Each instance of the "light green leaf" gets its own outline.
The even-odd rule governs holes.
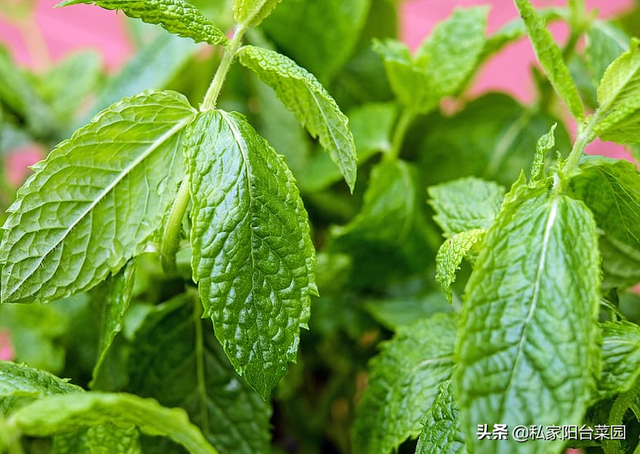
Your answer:
[[[234,0],[234,16],[237,23],[249,26],[258,26],[266,17],[270,15],[273,10],[282,0]]]
[[[600,118],[594,128],[594,134],[605,140],[621,143],[640,143],[640,39],[633,38],[629,50],[616,59],[607,69],[598,87],[598,101],[600,106],[596,114]]]
[[[532,46],[537,58],[554,88],[567,105],[571,113],[577,121],[582,121],[584,117],[584,109],[575,84],[572,79],[567,66],[564,61],[560,50],[554,41],[551,33],[545,28],[545,22],[528,0],[514,0],[527,29]]]
[[[598,336],[597,322],[600,297],[599,258],[595,223],[592,215],[583,204],[564,195],[549,192],[547,181],[530,188],[522,175],[507,198],[494,224],[487,233],[484,244],[465,291],[466,298],[459,330],[460,335],[456,349],[458,361],[455,380],[455,390],[469,449],[475,453],[502,453],[545,454],[561,450],[564,440],[542,440],[521,444],[512,439],[498,443],[479,440],[475,432],[479,424],[526,425],[581,424],[595,387],[594,376],[599,369]]]
[[[602,373],[598,385],[599,398],[609,398],[627,391],[634,385],[640,375],[640,326],[629,322],[622,321],[618,322],[606,322],[602,324]]]
[[[5,415],[13,409],[16,403],[16,399],[23,398],[38,398],[50,395],[83,392],[83,389],[77,386],[46,372],[32,368],[28,366],[7,361],[0,361],[0,415]]]
[[[117,272],[130,258],[140,253],[159,228],[164,215],[174,197],[183,175],[181,148],[182,129],[193,119],[194,111],[183,96],[173,92],[156,92],[150,91],[115,104],[94,118],[92,123],[77,131],[71,138],[59,144],[46,160],[33,167],[35,172],[19,191],[17,201],[7,210],[10,214],[4,226],[5,234],[2,242],[0,259],[4,265],[2,272],[2,302],[49,301],[88,289],[105,279],[109,273]]]
[[[492,225],[493,221],[499,210],[504,198],[505,192],[504,188],[494,182],[488,181],[473,177],[468,177],[452,181],[428,188],[430,198],[429,203],[434,209],[436,213],[434,220],[442,228],[445,237],[449,238],[459,233],[477,229],[487,229]]]
[[[550,131],[539,139],[536,146],[536,151],[532,165],[530,175],[530,180],[534,182],[540,179],[543,175],[545,158],[548,152],[553,150],[555,146],[555,130],[557,126],[557,123],[551,127]]]
[[[325,84],[330,81],[352,56],[358,42],[360,34],[365,24],[372,0],[285,0],[262,25],[269,38],[274,41],[281,50],[313,74]]]
[[[135,281],[135,272],[136,268],[134,262],[130,262],[117,274],[109,279],[106,284],[107,288],[105,298],[102,304],[101,330],[98,348],[98,359],[93,369],[91,387],[95,384],[101,372],[101,368],[115,337],[123,329],[124,318],[132,296],[133,288]]]
[[[481,229],[476,229],[459,233],[446,240],[439,249],[436,258],[436,280],[440,285],[448,301],[451,302],[452,298],[451,286],[456,278],[456,273],[465,256],[470,252],[475,245],[481,242],[484,238],[486,230]]]
[[[357,156],[353,137],[348,128],[348,119],[340,110],[337,104],[315,77],[307,71],[285,56],[274,51],[251,46],[243,46],[238,53],[239,62],[254,72],[262,81],[274,89],[278,97],[293,113],[314,138],[318,137],[323,148],[328,151],[332,159],[338,166],[349,187],[353,191],[357,174]]]
[[[334,227],[331,233],[334,238],[339,238],[343,242],[368,242],[389,245],[399,245],[406,241],[414,225],[417,199],[415,180],[415,172],[409,164],[400,160],[384,160],[373,169],[369,185],[365,193],[363,207],[356,217],[346,226]]]
[[[610,22],[595,21],[587,31],[587,46],[585,50],[586,61],[591,74],[591,79],[595,87],[598,86],[608,66],[624,52],[628,49],[628,45],[630,40],[624,31]]]
[[[432,36],[423,43],[413,59],[406,45],[394,40],[374,43],[374,48],[383,58],[391,86],[401,103],[412,110],[421,113],[426,113],[437,107],[439,101],[444,97],[456,94],[470,78],[478,63],[486,41],[484,34],[487,19],[488,7],[456,9],[451,17],[437,26],[434,30]]]
[[[439,386],[438,394],[423,423],[423,429],[420,435],[416,449],[415,454],[467,454],[465,443],[465,436],[460,426],[459,417],[459,412],[453,397],[452,383],[448,380]]]
[[[381,103],[372,103],[359,106],[348,114],[350,128],[353,134],[357,153],[357,160],[359,167],[379,152],[388,152],[391,148],[391,137],[397,114],[397,110],[395,104]],[[340,170],[332,163],[330,157],[325,153],[315,155],[314,159],[309,162],[300,178],[300,185],[303,192],[312,193],[323,189],[341,180]]]
[[[200,428],[207,440],[223,454],[252,454],[269,452],[271,405],[263,401],[234,370],[213,335],[210,321],[201,319],[201,304],[196,295],[186,293],[160,306],[146,318],[136,334],[134,345],[129,361],[130,389],[139,396],[156,398],[164,406],[178,406],[186,410],[192,422]],[[153,447],[159,452],[171,452],[162,440],[156,440]]]
[[[287,362],[296,360],[300,327],[306,327],[310,313],[310,296],[317,293],[314,278],[315,252],[310,237],[308,219],[293,178],[284,161],[241,115],[216,110],[199,114],[188,130],[186,147],[191,178],[192,210],[192,263],[194,280],[198,282],[206,316],[212,318],[216,335],[235,369],[265,398],[287,370]]]
[[[93,4],[109,10],[122,10],[128,17],[138,18],[147,23],[160,25],[170,33],[183,37],[190,38],[197,42],[204,42],[214,45],[225,45],[228,41],[225,34],[211,23],[199,10],[189,3],[183,0],[67,0],[58,4],[57,7],[79,4]]]
[[[606,235],[601,235],[599,246],[602,257],[602,262],[603,278],[602,287],[603,293],[615,289],[626,289],[635,286],[640,280],[640,252],[627,244]]]
[[[568,190],[571,195],[583,201],[592,212],[599,228],[604,232],[603,265],[605,271],[610,270],[620,277],[626,276],[632,278],[638,274],[639,268],[626,268],[632,263],[640,263],[640,174],[635,166],[627,161],[594,156],[584,158],[579,168],[579,173],[569,181]],[[628,285],[638,283],[631,280]]]
[[[387,454],[393,451],[409,437],[417,437],[422,427],[421,422],[426,408],[430,407],[437,394],[439,384],[450,378],[454,364],[453,353],[456,329],[456,320],[452,314],[438,314],[433,317],[399,329],[393,339],[382,344],[382,352],[370,362],[369,386],[365,390],[358,406],[352,434],[353,454]]]
[[[53,439],[51,454],[137,454],[141,453],[139,442],[139,431],[134,427],[126,429],[121,429],[110,423],[102,425],[94,426],[87,429],[80,430],[73,433],[56,435]]]
[[[8,422],[23,434],[36,437],[44,437],[110,423],[122,428],[136,426],[146,435],[165,436],[182,445],[192,454],[217,454],[216,450],[207,442],[197,427],[191,424],[184,410],[176,408],[170,409],[162,407],[154,399],[144,399],[133,395],[121,393],[105,393],[91,392],[42,398],[20,409],[11,415]]]

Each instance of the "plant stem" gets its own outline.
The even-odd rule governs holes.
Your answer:
[[[222,59],[213,79],[208,89],[201,107],[202,112],[214,109],[216,105],[218,97],[232,63],[241,44],[243,36],[246,31],[246,26],[239,25],[236,29],[233,37],[228,46],[224,50]]]
[[[575,170],[586,147],[593,139],[592,137],[593,129],[600,119],[605,109],[601,107],[593,115],[586,124],[580,125],[579,124],[577,137],[569,156],[563,168],[562,173],[566,175],[570,174]]]
[[[399,157],[402,147],[403,142],[409,127],[413,121],[415,119],[416,115],[414,111],[410,109],[405,109],[402,113],[396,125],[392,141],[392,145],[391,149],[387,155],[390,158],[395,159]]]
[[[182,222],[185,213],[189,202],[189,183],[190,181],[189,174],[186,174],[180,185],[177,196],[172,206],[171,211],[165,229],[161,244],[161,261],[163,268],[166,273],[175,273],[177,269],[176,266],[176,254],[179,247]]]

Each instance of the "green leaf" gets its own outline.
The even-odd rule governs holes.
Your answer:
[[[154,399],[144,399],[133,395],[121,393],[106,393],[92,392],[43,398],[22,408],[11,415],[8,422],[26,436],[44,437],[110,423],[122,428],[137,427],[145,434],[165,436],[182,445],[192,454],[217,454],[216,450],[209,445],[198,428],[191,424],[184,410],[176,408],[170,409],[162,407]]]
[[[454,401],[451,383],[449,380],[439,385],[438,394],[423,423],[423,429],[420,435],[416,449],[415,454],[467,454],[464,433],[460,426],[459,417],[459,411]]]
[[[107,286],[106,297],[102,303],[101,331],[99,340],[98,351],[98,359],[93,369],[91,387],[95,384],[101,372],[102,366],[115,337],[123,329],[124,318],[131,299],[135,280],[135,263],[130,262],[117,274],[108,280],[106,286]]]
[[[139,431],[134,427],[127,429],[121,429],[110,423],[102,425],[94,426],[84,430],[80,430],[73,433],[56,435],[53,439],[52,449],[51,454],[137,454],[141,453],[139,442]]]
[[[253,71],[265,83],[275,90],[278,97],[293,113],[314,138],[318,137],[323,148],[328,151],[332,159],[338,166],[349,187],[353,191],[357,174],[357,156],[353,137],[348,128],[348,119],[340,110],[337,104],[315,77],[307,71],[285,56],[273,51],[252,46],[244,46],[238,51],[239,62]]]
[[[193,119],[194,111],[183,96],[173,92],[156,92],[150,91],[115,104],[94,118],[91,124],[79,130],[70,139],[59,144],[46,160],[33,167],[35,172],[19,191],[17,201],[7,210],[10,214],[5,224],[0,259],[4,265],[2,272],[2,302],[49,301],[88,289],[105,279],[109,273],[117,272],[130,258],[142,252],[159,227],[165,213],[172,202],[183,174],[180,149],[183,129]]]
[[[640,82],[640,40],[634,38],[631,42],[630,49],[615,60],[607,69],[598,87],[598,101],[600,106],[596,114],[599,118],[594,128],[594,133],[604,140],[622,143],[640,143]]]
[[[383,58],[391,86],[401,103],[412,110],[421,113],[426,113],[434,109],[442,98],[456,94],[468,80],[477,66],[485,44],[484,32],[486,27],[488,7],[456,9],[451,17],[437,26],[434,30],[432,36],[423,43],[413,59],[406,45],[394,40],[374,43],[374,48]]]
[[[264,453],[269,452],[271,408],[235,372],[212,334],[210,321],[201,319],[201,304],[196,295],[186,293],[160,306],[146,318],[137,333],[129,362],[130,378],[130,389],[139,396],[156,398],[164,406],[178,406],[186,410],[192,422],[200,428],[207,440],[223,454],[245,454]],[[154,441],[154,448],[160,452],[169,452],[169,448],[160,441]]]
[[[451,311],[451,306],[446,300],[440,291],[434,291],[423,295],[400,297],[389,297],[373,300],[364,300],[363,305],[364,309],[377,321],[388,329],[396,332],[400,327],[407,326],[414,324],[417,319],[425,319],[430,317],[439,312],[447,312]]]
[[[606,235],[601,235],[599,246],[602,257],[602,262],[603,278],[602,287],[603,293],[615,289],[626,289],[635,286],[640,280],[640,252],[636,250],[632,247],[624,243]]]
[[[310,237],[307,215],[293,178],[284,161],[241,115],[216,110],[199,114],[188,130],[186,147],[191,178],[192,210],[192,228],[191,239],[194,280],[198,282],[206,316],[212,318],[215,333],[234,367],[265,399],[286,371],[288,362],[296,359],[300,327],[306,327],[310,312],[310,295],[317,294],[314,278],[315,253]]]
[[[605,270],[609,269],[619,275],[618,269],[631,278],[639,272],[637,267],[624,270],[630,262],[640,262],[640,174],[634,164],[624,160],[615,160],[596,156],[584,158],[579,168],[579,173],[569,181],[568,190],[572,196],[583,201],[592,212],[598,226],[604,233],[606,245],[603,254],[604,261],[603,266]],[[637,282],[630,281],[629,286]],[[619,267],[620,261],[625,265]]]
[[[598,86],[608,66],[624,52],[628,49],[629,38],[624,31],[610,22],[595,21],[587,31],[587,46],[585,50],[586,61],[591,74],[591,78],[594,85]]]
[[[429,203],[436,212],[434,219],[444,232],[445,237],[449,238],[460,233],[478,229],[488,229],[492,224],[502,204],[505,194],[504,188],[494,182],[488,181],[473,177],[468,177],[452,181],[428,188],[429,198]]]
[[[268,36],[286,54],[315,75],[324,83],[331,80],[354,52],[361,31],[364,26],[372,0],[285,0],[262,25]]]
[[[599,399],[612,397],[630,390],[640,375],[640,326],[629,322],[621,321],[619,322],[606,322],[602,324],[602,371],[601,378],[598,383]]]
[[[249,26],[258,26],[266,17],[270,15],[273,10],[282,0],[234,0],[234,15],[236,22]]]
[[[17,398],[30,398],[34,399],[50,395],[83,392],[83,389],[51,374],[40,370],[34,369],[28,366],[7,361],[0,361],[0,415],[5,415],[15,407]]]
[[[67,0],[58,4],[57,7],[79,4],[93,4],[109,10],[122,10],[128,17],[138,18],[147,23],[160,25],[170,33],[183,37],[190,38],[197,42],[204,42],[214,45],[225,45],[228,41],[225,34],[211,23],[199,10],[189,3],[183,0]]]
[[[426,133],[422,138],[419,147],[419,167],[427,184],[431,185],[467,176],[474,176],[495,181],[504,185],[511,185],[518,177],[521,170],[530,168],[532,153],[540,137],[548,132],[557,119],[524,106],[505,94],[492,93],[483,96],[467,104],[465,109],[452,117],[432,118],[425,127]],[[571,147],[570,138],[564,126],[560,122],[556,132],[556,147],[563,153],[567,153]]]
[[[470,450],[478,454],[529,453],[544,454],[561,450],[564,440],[538,440],[534,443],[518,443],[512,439],[498,443],[478,439],[475,432],[479,424],[526,425],[581,424],[595,387],[594,376],[599,369],[598,336],[597,322],[600,297],[599,258],[595,223],[592,215],[583,204],[564,195],[549,192],[547,181],[530,188],[521,176],[486,236],[483,248],[465,290],[466,299],[462,315],[456,352],[459,359],[455,380],[455,391]]]
[[[459,233],[446,240],[439,249],[436,258],[436,280],[440,285],[448,301],[451,302],[452,298],[451,286],[456,278],[456,273],[465,256],[470,253],[473,247],[482,241],[484,238],[486,231],[482,229],[476,229]]]
[[[370,103],[357,107],[348,114],[350,128],[354,138],[357,154],[358,167],[362,165],[378,152],[388,152],[391,148],[391,137],[397,114],[397,109],[394,104],[386,103]],[[308,164],[300,177],[300,185],[303,192],[312,193],[323,189],[337,182],[341,179],[340,171],[332,162],[330,158],[326,153],[316,155]]]
[[[400,328],[393,339],[382,344],[382,352],[370,362],[369,386],[365,390],[358,406],[352,434],[353,454],[387,454],[393,451],[409,437],[417,437],[422,427],[421,422],[426,408],[430,407],[437,394],[439,384],[450,378],[454,364],[453,353],[456,329],[456,320],[452,314],[439,314],[429,319],[419,321],[411,326]]]
[[[552,150],[555,146],[555,130],[557,126],[557,123],[551,127],[550,131],[539,139],[536,146],[536,151],[532,165],[530,175],[530,180],[533,182],[538,180],[545,175],[543,175],[545,158],[548,152]]]
[[[545,22],[528,0],[514,0],[527,29],[532,46],[537,58],[554,88],[566,104],[574,118],[581,122],[584,117],[584,108],[576,87],[572,79],[567,66],[564,61],[560,50],[554,41],[551,33],[545,28]]]

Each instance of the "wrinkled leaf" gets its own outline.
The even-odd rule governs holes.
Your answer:
[[[466,454],[465,438],[464,433],[460,426],[459,417],[459,412],[453,397],[453,392],[450,380],[446,381],[439,386],[438,394],[433,404],[429,410],[423,423],[423,429],[418,440],[415,454]]]
[[[436,258],[436,280],[440,285],[448,301],[452,301],[451,285],[455,282],[457,271],[462,261],[470,252],[475,245],[481,242],[484,238],[486,230],[481,229],[476,229],[456,234],[445,241],[438,251]]]
[[[599,398],[608,398],[628,391],[634,384],[640,375],[640,326],[629,322],[622,321],[618,322],[606,322],[602,324],[602,373],[598,385]]]

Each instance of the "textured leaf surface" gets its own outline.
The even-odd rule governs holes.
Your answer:
[[[468,443],[473,444],[473,452],[498,454],[515,452],[545,454],[559,450],[564,444],[562,440],[542,440],[521,444],[512,439],[499,443],[478,439],[475,431],[479,424],[526,425],[574,424],[581,423],[595,387],[593,371],[599,368],[597,319],[600,297],[599,261],[595,223],[591,214],[582,203],[562,195],[549,193],[546,181],[532,188],[527,186],[523,176],[509,195],[493,226],[487,233],[483,247],[465,291],[467,296],[460,325],[460,336],[457,345],[458,367],[456,371],[455,390]]]
[[[616,59],[607,69],[598,87],[599,112],[602,118],[595,126],[594,131],[601,139],[623,143],[640,143],[640,40],[633,39],[629,50]]]
[[[191,175],[193,270],[205,309],[205,315],[212,318],[215,332],[232,364],[263,397],[267,396],[286,371],[288,362],[296,360],[300,327],[306,327],[310,312],[310,295],[317,293],[314,278],[315,252],[310,238],[308,219],[293,178],[283,160],[240,114],[218,111],[202,112],[188,129],[187,140],[188,165]]]
[[[137,454],[141,453],[139,442],[139,431],[134,427],[126,429],[121,429],[112,424],[108,423],[103,425],[95,426],[69,434],[56,435],[53,439],[51,454]]]
[[[488,9],[484,7],[478,8],[456,9],[450,18],[436,26],[431,37],[422,44],[414,59],[405,44],[392,40],[377,42],[374,49],[382,56],[392,89],[403,104],[414,111],[425,113],[435,108],[442,97],[456,94],[463,86],[475,69],[484,48],[485,40],[484,32],[486,27]]]
[[[200,319],[201,303],[195,295],[185,295],[164,304],[158,310],[147,317],[137,333],[129,364],[132,391],[141,396],[157,398],[162,405],[170,407],[178,406],[186,410],[192,422],[198,426],[210,443],[218,449],[221,454],[252,454],[269,452],[271,408],[236,373],[212,334],[210,321]],[[154,448],[165,453],[171,450],[161,441],[154,441]]]
[[[46,397],[20,409],[12,415],[9,421],[25,435],[43,437],[109,423],[125,428],[136,425],[144,434],[165,436],[182,445],[192,454],[217,454],[216,450],[208,444],[197,427],[191,424],[185,412],[178,408],[170,409],[162,407],[154,399],[145,399],[128,394],[118,393],[103,393],[94,392],[69,395]]]
[[[584,115],[584,109],[575,84],[564,61],[560,50],[554,41],[551,33],[545,28],[545,22],[528,0],[514,0],[527,29],[530,41],[539,62],[552,85],[567,105],[574,118],[582,122]]]
[[[253,26],[259,25],[273,10],[282,0],[234,0],[234,14],[236,22]]]
[[[494,182],[484,180],[473,177],[467,177],[430,187],[428,191],[430,198],[429,202],[436,212],[434,219],[443,230],[445,237],[450,237],[459,233],[477,229],[488,229],[491,225],[500,208],[504,198],[505,192],[504,188]]]
[[[94,4],[106,9],[123,11],[127,16],[140,19],[147,23],[160,25],[170,33],[183,37],[191,38],[197,42],[204,42],[214,45],[224,44],[228,41],[224,33],[216,27],[196,8],[188,2],[181,0],[67,0],[58,5],[65,6],[77,4]]]
[[[416,454],[466,454],[465,437],[459,422],[459,412],[453,398],[453,392],[450,380],[440,384],[437,396],[423,423],[423,429],[420,435],[416,449]]]
[[[7,361],[0,361],[0,414],[5,414],[13,408],[16,398],[26,397],[37,398],[50,395],[83,392],[81,388],[46,372],[42,371],[26,366]]]
[[[581,199],[593,213],[598,227],[604,232],[603,245],[603,267],[606,272],[611,271],[613,276],[618,276],[622,283],[628,282],[627,286],[635,284],[633,280],[638,273],[638,267],[630,265],[640,262],[640,174],[634,165],[624,160],[616,160],[600,157],[589,157],[584,159],[580,167],[580,172],[569,181],[569,191],[575,197]]]
[[[343,67],[353,53],[366,20],[372,0],[286,0],[279,5],[262,25],[269,38],[288,55],[315,75],[325,84]]]
[[[265,83],[274,89],[278,97],[293,113],[314,138],[318,137],[323,148],[328,151],[333,160],[337,165],[352,191],[356,179],[357,167],[357,158],[353,136],[348,128],[348,119],[340,110],[336,103],[314,76],[291,60],[283,55],[273,51],[252,46],[244,46],[238,53],[239,61],[254,72]]]
[[[555,146],[555,130],[558,124],[554,124],[551,128],[549,132],[541,137],[536,144],[536,151],[531,169],[530,177],[531,181],[535,181],[543,177],[545,157],[546,157],[547,153],[553,150]]]
[[[400,328],[393,339],[383,344],[381,353],[370,362],[369,383],[356,410],[356,419],[354,423],[352,436],[353,453],[358,454],[386,454],[392,452],[408,437],[417,437],[422,427],[421,423],[425,410],[431,406],[437,394],[439,384],[450,377],[454,363],[453,354],[456,329],[456,320],[452,314],[439,314],[429,319],[419,321],[413,325]]]
[[[102,112],[88,125],[60,144],[46,160],[34,166],[35,173],[19,191],[17,201],[7,210],[10,214],[4,226],[5,234],[1,245],[2,277],[2,301],[9,302],[48,301],[88,289],[106,278],[109,273],[117,271],[133,256],[141,252],[160,225],[161,220],[172,201],[183,174],[180,149],[183,130],[195,113],[184,97],[172,92],[146,92],[114,105]]]
[[[474,246],[483,240],[486,231],[482,229],[477,229],[459,233],[446,240],[439,249],[436,258],[436,280],[440,285],[448,301],[452,301],[451,285],[455,282],[456,273],[465,256],[469,253]]]
[[[98,359],[93,370],[93,381],[96,380],[100,373],[102,365],[113,342],[117,334],[123,329],[124,317],[129,306],[131,300],[135,278],[135,263],[129,263],[117,274],[109,279],[107,283],[107,288],[106,297],[102,303],[101,331],[99,340],[98,351]]]
[[[618,322],[606,322],[602,324],[602,374],[598,384],[599,398],[607,398],[628,391],[634,384],[640,375],[640,326],[629,322],[622,321]]]

